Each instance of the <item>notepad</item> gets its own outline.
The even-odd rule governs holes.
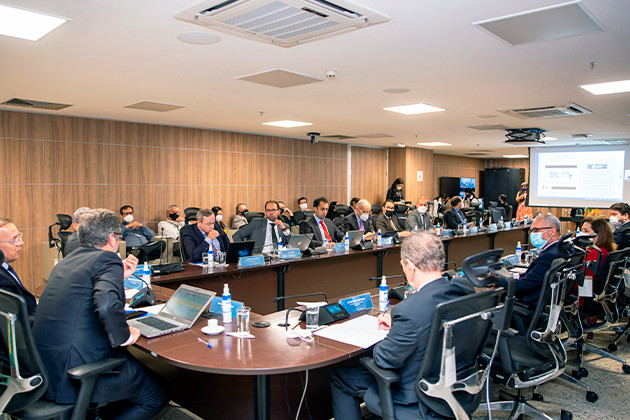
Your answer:
[[[387,335],[388,331],[378,329],[378,318],[370,315],[364,315],[340,324],[335,324],[321,330],[315,332],[314,335],[340,342],[352,345],[366,349],[383,340]]]

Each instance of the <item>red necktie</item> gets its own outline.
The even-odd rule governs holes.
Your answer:
[[[321,221],[319,222],[322,227],[323,230],[327,241],[330,242],[332,242],[332,240],[327,229],[325,224],[323,220],[319,220]]]

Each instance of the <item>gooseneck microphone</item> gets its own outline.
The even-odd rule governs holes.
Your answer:
[[[133,309],[143,306],[151,306],[155,305],[157,299],[155,293],[147,282],[143,278],[136,276],[136,278],[142,281],[146,286],[140,290],[132,297],[130,301],[129,306]]]
[[[405,278],[405,282],[406,281],[406,277],[403,273],[403,275],[394,275],[388,276],[389,275],[384,276],[388,279],[393,278]],[[368,280],[371,281],[377,280],[381,280],[383,276],[378,277],[378,276],[376,277],[369,277]]]
[[[328,304],[328,300],[326,294],[323,292],[315,292],[311,293],[297,295],[287,296],[281,296],[275,297],[271,300],[274,302],[278,302],[278,301],[287,299],[303,297],[307,297],[320,295],[324,297],[326,303]]]

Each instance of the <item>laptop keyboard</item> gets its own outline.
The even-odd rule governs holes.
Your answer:
[[[162,331],[170,329],[179,327],[179,326],[168,322],[163,320],[156,317],[146,317],[144,318],[137,319],[137,321],[154,328]]]

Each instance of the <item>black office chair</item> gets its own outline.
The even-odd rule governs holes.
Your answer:
[[[39,399],[44,393],[48,384],[46,373],[36,348],[32,333],[25,301],[22,297],[7,291],[0,289],[0,345],[0,414],[8,414],[14,419],[86,419],[91,397],[99,375],[110,373],[125,363],[125,359],[113,358],[79,366],[68,371],[70,377],[81,382],[75,405],[61,405]]]
[[[196,221],[196,216],[197,212],[201,209],[198,207],[188,207],[184,209],[185,221],[186,225],[192,222]]]
[[[246,211],[248,212],[244,212],[244,215],[248,223],[249,223],[254,219],[260,218],[264,218],[266,213],[260,212]]]
[[[341,227],[343,224],[344,218],[340,216],[338,216],[333,219],[333,223],[334,223],[336,227],[341,228]]]
[[[64,251],[65,244],[69,235],[72,233],[70,232],[63,232],[71,227],[72,223],[72,216],[65,214],[56,214],[57,221],[48,227],[48,242],[50,248],[54,247],[65,256]],[[54,226],[58,226],[57,237],[54,237],[52,230]]]
[[[509,205],[509,211],[506,218],[508,220],[512,220],[513,216],[513,206],[511,205]]]
[[[342,218],[349,214],[353,212],[352,208],[350,206],[341,204],[337,204],[335,208],[335,210],[334,214],[335,218],[340,217]]]
[[[395,207],[395,214],[399,216],[402,215],[406,214],[409,210],[409,208],[407,205],[403,204],[396,204]]]
[[[377,215],[381,213],[382,207],[383,206],[377,205],[372,205],[371,207],[371,211],[372,215]]]

